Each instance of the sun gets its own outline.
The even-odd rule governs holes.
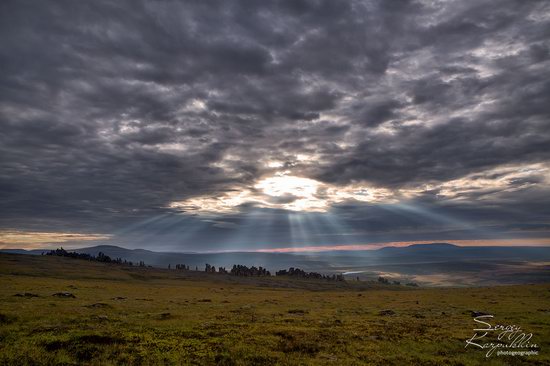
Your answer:
[[[282,174],[265,178],[259,181],[254,187],[261,195],[264,206],[276,208],[280,208],[292,211],[326,211],[328,203],[324,200],[319,198],[317,194],[322,187],[321,183],[312,179]]]
[[[319,189],[320,183],[312,179],[293,176],[280,175],[282,176],[276,176],[265,178],[257,183],[254,187],[267,195],[277,197],[291,195],[297,197],[306,197],[313,196],[317,191]]]

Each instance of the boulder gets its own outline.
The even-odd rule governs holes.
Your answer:
[[[67,298],[75,298],[77,297],[73,294],[69,292],[59,292],[52,295],[52,296],[56,297]]]

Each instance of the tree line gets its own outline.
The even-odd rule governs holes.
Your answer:
[[[283,269],[276,272],[276,276],[287,276],[303,278],[310,279],[318,279],[338,281],[344,281],[344,276],[341,274],[325,275],[315,272],[307,272],[301,269],[292,267],[287,270]]]
[[[135,264],[131,261],[124,260],[121,258],[112,258],[100,251],[97,256],[86,253],[70,252],[61,247],[41,254],[51,256],[56,256],[93,261],[105,263],[111,263],[116,264],[133,266]],[[140,261],[136,265],[140,267],[144,267],[146,266],[144,261]]]
[[[100,251],[97,256],[85,253],[71,252],[67,251],[61,247],[42,254],[44,255],[65,257],[105,263],[109,263],[132,266],[147,267],[144,261],[140,261],[136,263],[118,258],[112,258]],[[261,266],[258,267],[254,266],[249,267],[245,265],[236,264],[229,270],[221,266],[217,268],[207,263],[205,265],[204,272],[209,273],[214,273],[227,274],[235,276],[252,277],[271,276],[271,272]],[[319,279],[337,281],[344,281],[344,276],[341,274],[325,275],[315,272],[307,272],[299,268],[290,267],[288,270],[284,269],[276,272],[274,276],[285,276],[312,279]],[[175,270],[190,271],[190,266],[185,264],[175,264]],[[195,266],[195,271],[199,271],[198,266]],[[171,263],[167,269],[172,269]]]
[[[249,267],[245,265],[235,264],[229,272],[225,267],[216,267],[209,264],[205,264],[204,272],[209,273],[216,273],[227,274],[235,276],[252,277],[271,276],[271,272],[261,266],[258,267],[254,266]],[[276,276],[286,276],[310,279],[318,279],[338,281],[344,281],[344,276],[340,274],[325,275],[315,272],[307,272],[299,268],[290,267],[287,271],[286,269],[280,270],[275,273]],[[175,268],[178,270],[190,270],[189,265],[181,264],[176,264]],[[171,265],[169,264],[167,269],[171,269]],[[197,266],[194,270],[198,271]]]

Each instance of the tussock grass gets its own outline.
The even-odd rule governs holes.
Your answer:
[[[36,257],[1,254],[0,259],[0,365],[80,365],[155,365],[159,364],[232,365],[510,365],[550,364],[550,285],[508,286],[485,288],[414,289],[397,286],[362,283],[343,284],[275,278],[245,279],[211,274],[125,267],[54,257]],[[486,359],[482,350],[464,349],[465,340],[473,334],[472,310],[491,313],[503,324],[516,324],[533,333],[533,340],[540,345],[539,355],[530,357],[494,357]],[[51,296],[65,291],[74,294],[75,298]],[[13,296],[27,293],[38,296]]]

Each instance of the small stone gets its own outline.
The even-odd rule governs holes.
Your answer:
[[[95,304],[85,305],[85,307],[92,308],[108,308],[112,307],[108,304],[104,303],[93,303]]]
[[[477,317],[481,316],[490,315],[490,314],[484,312],[478,311],[471,311],[471,316],[473,317]]]

